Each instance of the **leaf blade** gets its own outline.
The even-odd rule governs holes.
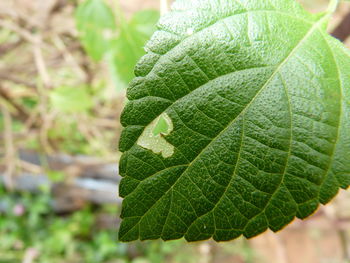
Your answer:
[[[214,7],[207,1],[196,1],[190,2],[176,1],[174,12],[160,22],[162,30],[157,32],[148,45],[149,53],[141,62],[138,76],[127,91],[130,101],[123,114],[122,123],[126,127],[123,134],[128,134],[128,127],[144,127],[163,112],[168,113],[174,124],[174,131],[164,138],[177,149],[172,157],[163,158],[140,147],[131,140],[123,155],[121,170],[122,175],[141,179],[139,183],[125,194],[122,212],[123,221],[119,238],[124,241],[160,238],[166,240],[184,237],[190,241],[212,238],[219,241],[232,239],[242,234],[251,237],[269,228],[277,231],[287,224],[296,216],[303,218],[310,214],[318,207],[320,188],[328,169],[326,163],[332,163],[330,156],[337,143],[333,142],[336,126],[340,124],[339,109],[331,105],[340,101],[340,86],[334,83],[335,73],[331,63],[315,50],[311,55],[306,52],[315,41],[322,47],[321,35],[327,18],[307,14],[292,1],[252,1],[234,4],[230,1],[222,1]],[[316,87],[309,92],[298,83],[305,77],[313,77],[307,86]],[[149,121],[142,115],[136,117],[141,110],[148,108],[152,100],[153,109],[148,110]],[[308,131],[300,131],[305,127],[314,129],[315,135]],[[141,164],[142,176],[133,167]],[[305,54],[308,59],[306,64],[298,57]],[[152,190],[151,185],[157,183],[161,185]],[[180,166],[181,173],[172,171]],[[306,101],[311,105],[303,110]],[[131,137],[122,135],[121,141]],[[178,16],[188,17],[186,22]],[[198,19],[206,14],[208,19]],[[169,103],[159,104],[167,99]],[[304,168],[311,171],[301,172]],[[228,16],[227,10],[233,13]],[[170,176],[174,177],[169,184]],[[329,80],[327,74],[333,76]]]

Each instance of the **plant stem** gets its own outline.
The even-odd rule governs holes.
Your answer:
[[[165,15],[168,11],[169,10],[168,5],[168,0],[160,0],[160,8],[161,16]]]
[[[328,7],[327,12],[329,14],[331,14],[335,12],[338,6],[340,1],[338,0],[331,0]]]

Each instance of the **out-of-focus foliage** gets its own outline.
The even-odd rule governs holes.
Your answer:
[[[105,262],[110,259],[126,259],[126,246],[122,244],[116,244],[116,237],[117,233],[114,229],[110,230],[98,230],[95,224],[96,217],[94,215],[102,212],[108,208],[101,208],[93,213],[89,207],[70,216],[62,217],[58,217],[53,213],[51,208],[52,202],[49,192],[45,189],[38,195],[26,193],[18,193],[6,194],[0,189],[1,198],[0,223],[0,262],[20,262],[25,253],[34,253],[35,262],[81,262],[92,263]],[[110,213],[117,213],[115,206],[112,210],[108,207]]]
[[[159,12],[154,10],[143,10],[135,13],[131,19],[127,20],[122,12],[116,7],[117,11],[115,16],[111,8],[102,0],[87,0],[78,7],[76,14],[76,23],[82,43],[88,55],[97,62],[105,57],[108,64],[114,80],[116,84],[121,81],[126,84],[134,77],[133,70],[136,63],[145,52],[143,48],[146,42],[155,30],[155,26],[159,18]]]
[[[137,61],[144,55],[145,51],[143,47],[152,34],[155,30],[155,26],[159,18],[159,14],[157,11],[149,10],[145,10],[136,13],[128,23],[121,15],[120,20],[119,36],[113,41],[110,56],[108,59],[111,71],[115,78],[120,78],[124,83],[128,83],[134,76],[133,70]]]
[[[61,112],[66,113],[70,113],[83,112],[88,110],[92,108],[93,103],[91,95],[87,91],[86,87],[76,87],[72,88],[72,87],[63,86],[57,88],[51,92],[50,96],[51,102],[52,107]]]
[[[26,193],[16,193],[6,194],[0,187],[0,194],[2,198],[0,204],[0,263],[20,263],[25,254],[33,253],[34,262],[41,263],[108,263],[124,263],[129,262],[142,263],[162,263],[166,262],[175,263],[196,263],[203,257],[198,252],[196,245],[185,245],[185,241],[177,241],[165,243],[161,241],[139,242],[129,245],[117,242],[117,232],[116,228],[108,229],[100,229],[97,223],[98,216],[102,214],[109,214],[114,215],[118,213],[116,206],[107,206],[98,208],[88,207],[71,215],[59,216],[52,212],[52,200],[49,192],[45,188],[37,195]],[[254,255],[247,243],[242,240],[233,245],[222,245],[222,257],[229,256],[234,254],[239,258],[250,261]]]
[[[25,139],[14,143],[24,148],[48,152],[64,152],[68,154],[83,154],[115,159],[118,138],[120,133],[119,114],[124,103],[125,87],[134,76],[133,69],[138,59],[145,53],[144,48],[145,42],[155,30],[159,12],[155,10],[145,10],[125,14],[118,5],[119,1],[97,0],[84,0],[65,3],[54,15],[47,15],[46,24],[39,22],[35,24],[38,14],[45,11],[43,6],[32,14],[28,13],[27,27],[20,28],[23,23],[22,18],[17,21],[10,16],[5,16],[0,19],[6,26],[0,26],[0,77],[2,81],[0,89],[10,98],[4,103],[12,117],[12,126],[17,138],[26,135]],[[22,15],[27,12],[25,8],[17,10]],[[3,131],[3,121],[0,121],[0,127]],[[43,42],[36,47],[36,41]],[[11,4],[7,7],[11,11]]]
[[[86,0],[77,8],[76,15],[76,19],[77,29],[79,30],[80,36],[81,41],[87,53],[96,61],[101,60],[104,55],[110,48],[110,43],[113,36],[111,35],[115,33],[116,29],[115,17],[111,9],[106,4],[103,0]]]

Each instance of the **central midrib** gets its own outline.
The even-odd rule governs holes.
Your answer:
[[[249,107],[259,95],[269,84],[279,72],[282,67],[287,63],[289,59],[308,38],[318,27],[323,22],[324,16],[316,23],[311,27],[307,33],[299,42],[286,58],[280,64],[273,73],[262,88],[256,94],[248,105],[243,109],[241,113],[237,115],[235,119],[229,123],[225,129],[217,136],[213,140],[213,141],[218,137],[240,117]],[[282,175],[281,182],[269,199],[266,205],[258,215],[260,215],[266,208],[269,202],[275,194],[281,185],[284,180],[284,178],[289,161],[291,151],[291,147],[292,135],[291,136],[289,146],[288,155],[286,159],[286,163],[284,169],[284,171]],[[215,209],[225,195],[231,184],[232,180],[235,176],[235,172],[232,176],[223,193],[217,202],[214,207],[204,214],[199,217],[203,217]],[[193,223],[197,221],[198,218],[194,220],[188,228],[189,229]],[[239,157],[236,163],[235,171],[239,162]],[[286,95],[288,96],[287,90],[285,90],[287,94]],[[203,150],[198,156],[204,151]],[[187,170],[186,168],[183,173]],[[240,144],[240,149],[242,146]],[[250,219],[251,220],[257,216]]]
[[[270,83],[279,72],[281,69],[288,61],[305,41],[314,33],[314,31],[318,29],[320,25],[322,25],[328,17],[328,15],[325,15],[309,29],[305,35],[291,51],[287,57],[279,64],[266,82],[262,87],[252,99],[246,106],[231,122],[227,124],[225,128],[214,137],[211,142],[207,144],[195,158],[188,164],[186,168],[176,180],[170,188],[157,200],[152,205],[140,218],[139,220],[124,236],[129,233],[132,229],[138,225],[143,218],[158,202],[164,196],[170,191],[171,191],[176,184],[179,180],[185,173],[188,169],[201,155],[204,151],[208,149],[215,140],[219,137],[240,117],[241,117],[255,100]],[[227,187],[219,200],[216,204],[211,210],[214,209],[224,195],[227,190]],[[146,178],[152,177],[157,174],[164,171],[164,169]],[[168,167],[165,169],[170,169],[173,167]],[[169,213],[171,208],[170,204],[168,215]],[[165,220],[166,223],[168,214]],[[199,186],[194,183],[197,187]],[[123,219],[128,218],[127,216]],[[209,213],[210,211],[206,212]]]

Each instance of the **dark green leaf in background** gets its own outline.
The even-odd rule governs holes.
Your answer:
[[[350,184],[350,53],[340,42],[325,33],[330,14],[310,14],[293,0],[176,0],[172,11],[161,19],[158,30],[146,46],[147,52],[136,67],[136,76],[128,90],[129,101],[120,119],[124,127],[120,142],[120,149],[123,153],[120,163],[120,172],[123,177],[120,186],[120,195],[124,198],[121,215],[122,221],[118,238],[123,241],[158,239],[169,240],[184,237],[189,241],[202,240],[212,238],[218,241],[230,240],[240,236],[253,237],[269,228],[276,232],[296,218],[304,218],[313,213],[321,203],[326,204],[335,196],[340,188],[346,189]],[[170,133],[159,138],[160,145],[152,145],[154,135],[149,130],[155,126],[161,115],[168,117],[172,126]]]

